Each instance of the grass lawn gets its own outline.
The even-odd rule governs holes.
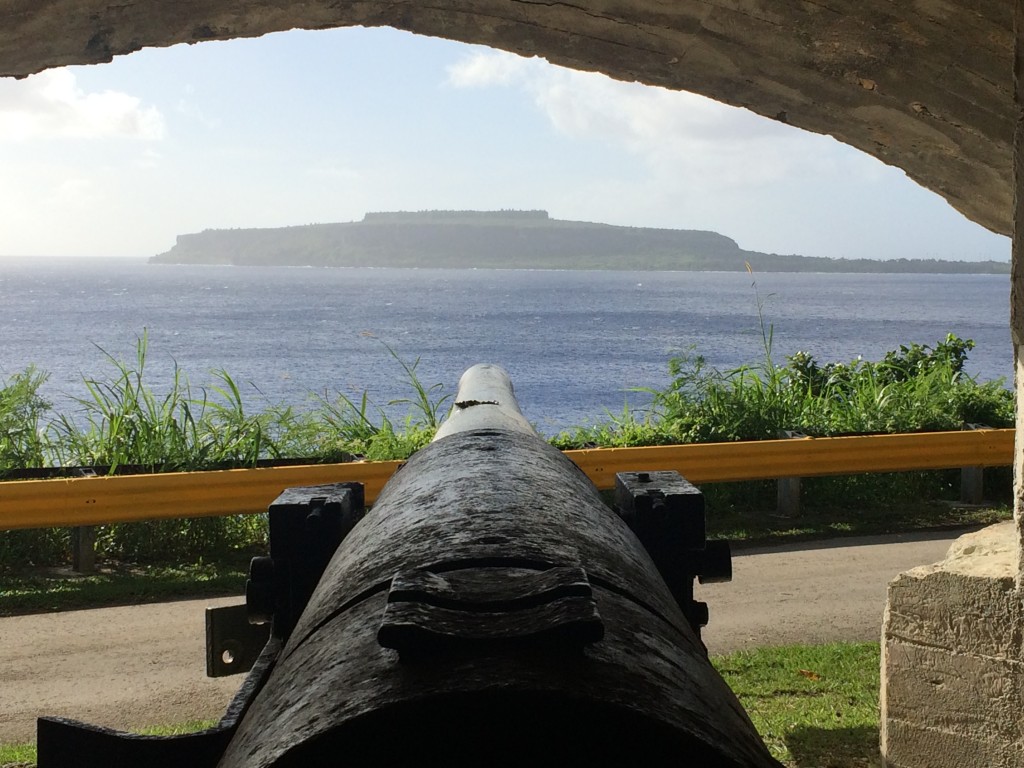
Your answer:
[[[7,745],[0,744],[0,768],[32,768],[36,765],[37,753],[35,744]],[[142,729],[138,732],[145,735],[164,736],[172,736],[190,733],[212,727],[217,723],[213,720],[206,721],[191,721],[179,724],[158,726]]]
[[[878,643],[850,644],[839,643],[820,646],[795,646],[757,649],[714,658],[712,662],[738,696],[773,755],[792,768],[874,768],[879,765],[878,741],[879,731],[879,647]],[[35,745],[0,745],[0,767],[35,765]],[[209,727],[213,722],[197,722],[147,729],[145,733],[160,735],[184,733]]]
[[[928,502],[853,511],[846,509],[814,509],[794,517],[780,516],[773,511],[754,513],[736,510],[708,508],[707,520],[708,538],[726,538],[739,546],[792,543],[796,541],[948,529],[981,527],[1012,519],[1013,513],[1009,504],[990,506],[969,506],[944,502]]]
[[[34,766],[36,762],[36,749],[34,744],[29,745],[0,745],[0,768],[20,768],[23,766]]]
[[[171,599],[244,594],[248,559],[233,558],[224,563],[206,563],[177,566],[151,566],[101,565],[98,573],[86,576],[77,574],[65,568],[36,569],[15,574],[0,574],[0,617],[15,615],[154,602]]]
[[[756,649],[713,659],[714,665],[737,695],[774,757],[795,768],[865,768],[879,766],[879,687],[880,663],[878,643],[849,644],[840,643],[818,646],[798,646]]]

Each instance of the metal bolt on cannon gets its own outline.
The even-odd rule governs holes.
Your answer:
[[[703,495],[676,473],[638,471],[619,474],[614,512],[576,465],[538,436],[519,410],[508,374],[494,365],[477,365],[463,375],[453,411],[431,444],[414,455],[390,480],[371,510],[364,512],[358,483],[287,489],[270,507],[270,555],[253,561],[246,605],[207,612],[208,674],[249,673],[219,726],[187,737],[137,737],[58,719],[39,719],[39,768],[127,765],[241,768],[353,765],[674,765],[730,768],[776,766],[736,698],[709,662],[698,632],[708,621],[707,605],[693,600],[693,580],[727,580],[731,575],[728,545],[705,540]]]

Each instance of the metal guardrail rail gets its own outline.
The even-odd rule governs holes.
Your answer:
[[[611,449],[574,450],[566,452],[600,490],[614,487],[616,472],[677,470],[695,484],[734,481],[950,468],[1003,466],[1013,464],[1014,429],[980,429],[966,431],[778,440]],[[131,521],[262,513],[285,487],[352,481],[364,482],[367,504],[372,502],[401,462],[356,462],[352,463],[179,473],[0,482],[0,530],[65,526],[82,526]]]

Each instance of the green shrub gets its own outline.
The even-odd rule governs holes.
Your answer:
[[[37,392],[49,376],[30,366],[24,372],[16,373],[0,385],[0,472],[11,469],[43,467],[46,457],[46,444],[40,428],[40,420],[51,406]]]
[[[0,531],[0,575],[8,570],[28,567],[65,565],[70,559],[70,528],[42,528],[10,531]]]
[[[1001,380],[979,384],[962,371],[973,342],[950,335],[934,347],[916,344],[887,353],[880,362],[820,363],[803,351],[788,358],[786,367],[773,365],[769,352],[761,366],[744,366],[724,373],[708,367],[702,356],[692,354],[675,357],[669,362],[670,384],[663,390],[647,390],[653,397],[655,417],[663,432],[681,442],[712,442],[777,438],[783,431],[796,431],[813,436],[955,430],[974,422],[993,427],[1008,427],[1014,424],[1014,397]]]
[[[119,561],[137,563],[190,563],[222,557],[236,551],[249,549],[265,551],[268,539],[267,515],[238,515],[224,517],[188,518],[104,525],[98,527],[96,541],[97,555]]]

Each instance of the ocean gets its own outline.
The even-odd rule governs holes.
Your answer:
[[[669,380],[667,362],[675,354],[698,354],[720,370],[764,361],[766,334],[776,363],[801,350],[824,362],[875,359],[904,343],[936,344],[949,333],[976,341],[967,372],[981,379],[1012,378],[1012,349],[1008,326],[1008,276],[776,273],[387,269],[347,269],[150,265],[139,259],[36,259],[0,260],[0,379],[34,365],[50,375],[43,393],[57,412],[74,413],[74,398],[84,396],[83,376],[101,378],[114,372],[105,355],[133,362],[137,338],[148,334],[147,380],[158,393],[170,380],[175,364],[188,375],[194,393],[218,382],[211,372],[225,369],[241,386],[245,401],[255,410],[267,403],[309,404],[312,394],[360,396],[365,391],[378,406],[413,394],[386,344],[415,369],[423,383],[452,391],[464,369],[477,362],[496,362],[510,371],[523,412],[545,434],[621,412],[626,403],[642,409],[650,399],[636,388],[664,386]]]

